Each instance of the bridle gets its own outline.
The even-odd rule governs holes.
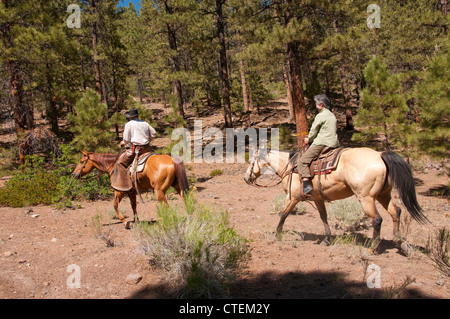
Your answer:
[[[254,183],[250,184],[251,185],[256,187],[265,188],[273,187],[278,185],[282,182],[285,177],[291,173],[292,173],[293,169],[288,170],[289,164],[291,163],[292,159],[290,159],[280,173],[276,172],[276,175],[280,177],[281,178],[279,181],[272,185],[260,185],[256,183],[256,178]],[[251,177],[253,173],[253,169],[256,161],[259,160],[259,148],[255,153],[253,157],[253,161],[250,166],[250,177]],[[270,151],[270,149],[267,153],[267,155]]]
[[[87,154],[85,160],[83,157],[79,162],[83,164],[80,170],[79,177],[77,178],[81,178],[81,175],[85,168],[88,161],[91,160],[89,154]],[[96,174],[86,179],[87,180],[91,180],[96,178],[102,174],[104,173],[101,169],[99,174]]]
[[[100,165],[96,166],[100,172],[100,173],[94,175],[90,178],[87,179],[93,179],[99,176],[104,173],[106,173],[112,170],[110,169],[114,166],[121,154],[121,152],[119,152],[115,160],[108,168],[100,167]],[[94,160],[90,158],[90,154],[88,153],[87,153],[84,158],[82,158],[79,162],[83,164],[80,171],[80,177],[85,168],[87,163],[89,160],[95,162]]]

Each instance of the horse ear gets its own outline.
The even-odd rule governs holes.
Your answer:
[[[88,156],[88,152],[85,150],[80,151],[83,152],[81,153],[85,155]]]

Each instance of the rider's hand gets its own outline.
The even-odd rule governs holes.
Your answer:
[[[308,144],[309,143],[309,139],[310,138],[306,137],[304,139],[304,144]]]

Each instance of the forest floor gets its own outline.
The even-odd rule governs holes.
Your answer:
[[[384,220],[381,233],[380,254],[372,255],[362,244],[372,236],[372,228],[355,231],[357,243],[347,243],[343,240],[329,247],[317,244],[323,236],[323,226],[316,209],[307,203],[303,204],[304,210],[287,218],[282,240],[275,240],[275,229],[279,220],[274,203],[284,195],[281,185],[271,188],[257,188],[246,184],[243,178],[248,165],[236,163],[186,164],[188,177],[195,182],[198,199],[224,208],[229,212],[231,225],[248,240],[250,259],[240,277],[230,291],[230,297],[239,299],[250,298],[260,299],[323,298],[450,298],[450,279],[442,274],[424,252],[428,238],[436,229],[444,227],[450,230],[450,204],[448,194],[449,177],[442,166],[424,162],[415,164],[414,174],[418,201],[434,226],[422,226],[415,222],[406,220],[403,234],[412,248],[407,256],[393,241],[391,218],[381,206],[377,206]],[[161,279],[161,273],[150,265],[147,257],[143,255],[133,230],[126,230],[118,220],[109,218],[113,212],[112,200],[75,203],[76,209],[59,210],[51,206],[39,206],[20,208],[0,207],[0,298],[62,299],[69,298],[97,299],[102,298],[172,298]],[[252,118],[254,127],[275,127],[288,124],[288,110],[284,100],[273,102]],[[148,193],[143,204],[138,203],[139,218],[145,221],[155,217],[156,207],[152,195]],[[221,125],[223,118],[221,110],[213,110],[201,117],[204,128]],[[99,236],[92,219],[101,215],[106,222],[100,227],[115,243],[109,248]],[[367,268],[371,265],[377,269],[381,288],[369,288]],[[160,105],[150,104],[157,121],[167,112]],[[128,197],[120,205],[130,220],[132,216]],[[334,236],[344,235],[345,231],[340,229],[332,219],[330,225]],[[79,269],[80,287],[72,288],[74,269]],[[167,138],[157,138],[151,143],[157,147],[163,147],[169,142]],[[350,144],[348,137],[350,133],[339,130],[341,142]],[[181,203],[178,196],[170,195],[169,204]],[[338,109],[340,125],[345,124],[345,119]],[[224,173],[211,177],[210,172],[220,170]],[[192,116],[187,122],[192,129],[193,121]],[[2,141],[8,138],[3,131]],[[296,129],[291,124],[293,134]]]

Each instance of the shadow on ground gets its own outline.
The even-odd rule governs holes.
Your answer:
[[[298,272],[278,273],[274,271],[269,271],[256,275],[251,275],[238,280],[230,289],[228,298],[237,299],[383,299],[390,298],[413,299],[427,299],[431,297],[413,288],[408,287],[406,281],[397,287],[373,288],[369,288],[366,282],[359,282],[349,281],[345,279],[345,274],[340,272],[324,272],[320,271],[310,272]],[[134,293],[128,298],[133,299],[173,299],[177,297],[174,293],[170,293],[169,289],[162,284],[156,284],[154,285],[147,285]]]

